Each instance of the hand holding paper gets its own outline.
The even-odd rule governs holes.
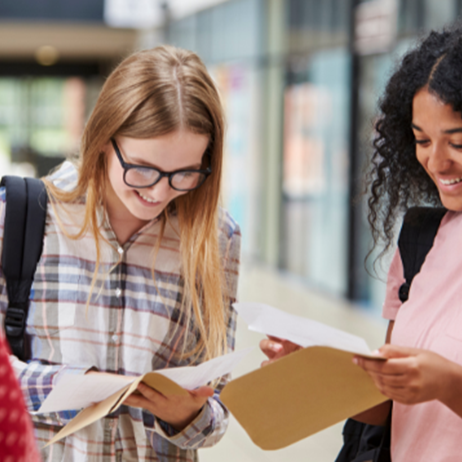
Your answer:
[[[301,346],[284,339],[280,339],[272,336],[268,336],[268,339],[264,339],[260,341],[260,348],[264,354],[269,358],[262,362],[261,366],[267,365],[289,354],[302,349]]]
[[[137,389],[139,393],[133,393],[124,400],[123,404],[134,407],[142,408],[148,411],[170,425],[177,430],[181,431],[195,419],[207,401],[208,398],[213,396],[214,392],[213,388],[206,386],[201,387],[184,395],[176,395],[166,396],[160,393],[143,383],[139,383]]]
[[[197,366],[181,367],[150,372],[139,377],[128,377],[104,374],[92,374],[80,376],[63,377],[48,396],[40,408],[39,413],[60,411],[85,407],[85,409],[81,412],[54,437],[48,444],[52,444],[114,411],[136,390],[141,382],[146,386],[164,396],[190,396],[188,390],[193,390],[199,386],[210,382],[217,378],[230,373],[241,359],[251,351],[252,347],[229,354],[208,361]]]

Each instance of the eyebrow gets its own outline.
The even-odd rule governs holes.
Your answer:
[[[443,131],[444,134],[449,134],[462,133],[462,127],[456,127],[458,128],[454,128],[446,130]],[[422,132],[423,132],[422,128],[421,128],[413,123],[411,123],[412,128],[417,131]]]
[[[163,170],[156,166],[147,164],[144,160],[132,157],[130,157],[130,161],[126,163],[128,163],[132,165],[134,165],[151,168],[155,168],[158,170],[163,171]],[[196,164],[179,168],[178,168],[172,171],[187,170],[196,169],[200,169],[202,164],[196,163]],[[127,158],[129,157],[128,155]]]

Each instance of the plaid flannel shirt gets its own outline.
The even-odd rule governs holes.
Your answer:
[[[27,364],[12,356],[12,364],[19,378],[28,408],[32,415],[40,448],[77,414],[73,411],[48,414],[34,414],[63,374],[83,374],[91,368],[135,377],[152,370],[191,364],[189,360],[178,360],[179,337],[183,327],[180,309],[184,282],[180,274],[179,243],[176,216],[170,217],[156,260],[154,283],[151,271],[154,247],[161,224],[154,219],[121,247],[102,210],[100,214],[103,235],[107,242],[101,242],[101,267],[88,309],[86,305],[96,261],[95,241],[90,233],[76,241],[64,235],[56,220],[58,214],[68,232],[75,233],[82,223],[85,204],[83,200],[76,204],[48,206],[43,252],[35,274],[27,323],[27,332],[31,339],[32,358]],[[44,461],[60,462],[87,461],[197,461],[196,448],[214,445],[222,436],[227,426],[228,414],[217,395],[228,379],[223,378],[217,388],[215,396],[210,398],[196,419],[180,433],[143,409],[121,406],[118,411],[41,451]],[[239,262],[240,236],[239,227],[226,212],[220,211],[219,242],[223,260],[228,293],[232,303],[236,297]],[[76,185],[77,174],[73,165],[68,162],[51,177],[57,186],[68,191]],[[4,276],[0,267],[0,310],[3,316],[8,303]],[[235,313],[231,306],[227,333],[229,349],[234,349]],[[5,190],[0,188],[0,245],[2,245],[5,203]]]

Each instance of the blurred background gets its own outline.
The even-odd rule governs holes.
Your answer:
[[[365,200],[361,196],[364,163],[369,151],[378,99],[397,60],[423,33],[452,23],[462,15],[462,0],[44,0],[0,0],[0,174],[14,173],[40,176],[78,150],[80,136],[105,78],[119,61],[134,51],[167,42],[197,52],[212,73],[223,97],[227,118],[226,162],[223,202],[242,228],[244,268],[240,296],[243,300],[264,300],[297,313],[310,316],[362,335],[370,334],[372,343],[382,344],[384,324],[379,321],[387,264],[386,257],[374,278],[365,270],[364,259],[370,247],[370,237],[365,218]],[[330,453],[300,460],[331,460],[339,445],[339,428]],[[258,339],[251,337],[241,343],[255,343]],[[228,460],[222,452],[218,460]]]
[[[462,12],[462,0],[78,0],[1,0],[0,5],[0,169],[2,174],[9,172],[43,175],[66,156],[78,151],[79,137],[105,78],[118,62],[133,51],[167,42],[196,51],[206,63],[218,84],[225,104],[228,122],[224,203],[242,227],[244,257],[288,273],[310,287],[341,298],[352,300],[378,316],[383,295],[386,264],[378,279],[369,276],[362,263],[371,243],[365,219],[363,199],[352,201],[360,193],[363,162],[369,148],[377,100],[396,60],[423,32],[452,23]]]

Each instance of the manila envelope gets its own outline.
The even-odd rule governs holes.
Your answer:
[[[293,353],[271,364],[233,380],[225,386],[221,393],[220,398],[248,434],[256,445],[265,450],[274,450],[283,448],[356,414],[387,400],[378,390],[367,373],[352,362],[354,353],[323,346],[312,346]]]
[[[165,395],[186,395],[189,393],[177,384],[164,376],[155,372],[150,372],[139,377],[134,381],[125,387],[104,400],[84,409],[55,435],[45,446],[46,447],[102,418],[108,414],[116,411],[126,398],[135,391],[139,383],[142,382],[161,393]]]

